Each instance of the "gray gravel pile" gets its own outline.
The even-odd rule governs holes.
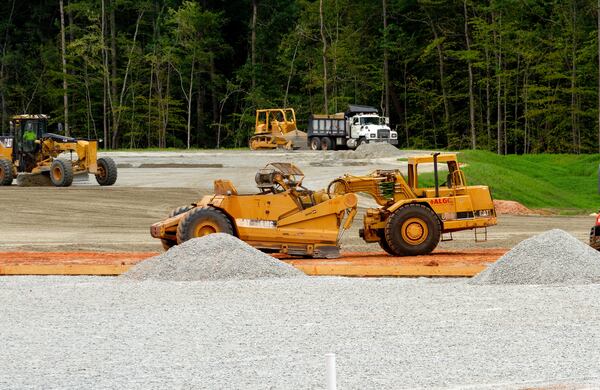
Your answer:
[[[306,276],[301,271],[260,251],[231,235],[222,233],[216,233],[187,241],[180,245],[175,246],[166,252],[160,255],[141,262],[122,275],[122,277],[139,280],[196,281],[201,280],[230,280],[293,277]]]
[[[564,285],[587,284],[600,283],[600,253],[563,230],[553,229],[528,239],[521,242],[485,270],[470,280],[470,284],[519,284]]]
[[[469,286],[462,280],[449,279],[355,278],[301,278],[195,282],[147,281],[133,284],[107,277],[14,277],[0,277],[0,327],[3,336],[0,351],[0,389],[245,389],[325,389],[325,353],[336,353],[338,389],[569,389],[600,389],[600,284],[572,286]]]
[[[348,154],[346,157],[350,158],[359,159],[384,158],[389,157],[397,157],[402,154],[401,151],[394,146],[388,143],[382,142],[377,142],[373,143],[364,143],[358,146],[356,150]]]

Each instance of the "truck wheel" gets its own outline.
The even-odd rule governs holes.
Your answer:
[[[117,168],[116,164],[113,159],[106,157],[97,159],[98,172],[95,176],[97,181],[99,185],[104,186],[108,186],[112,185],[116,182],[117,178]]]
[[[330,138],[328,137],[323,137],[321,140],[321,149],[324,150],[331,150],[332,148],[332,142]]]
[[[8,186],[12,184],[13,178],[13,170],[12,163],[8,160],[4,159],[0,159],[0,185],[3,186]]]
[[[319,150],[321,147],[321,142],[319,138],[318,137],[314,137],[310,139],[310,149],[313,150]]]
[[[435,249],[439,242],[441,234],[441,225],[439,219],[432,210],[425,206],[418,204],[409,204],[398,209],[394,213],[387,221],[385,228],[385,239],[392,252],[402,256],[413,255],[422,255],[430,253]]]
[[[50,178],[53,185],[57,187],[67,187],[71,185],[73,181],[73,169],[71,161],[55,159],[52,163],[50,167]]]
[[[177,242],[180,244],[190,239],[204,236],[209,234],[218,233],[234,234],[233,226],[225,214],[219,210],[209,206],[205,207],[198,207],[190,211],[180,222],[177,229]]]
[[[362,137],[357,140],[357,147],[363,144],[364,143],[368,143],[368,140],[366,138]]]
[[[170,218],[184,213],[192,209],[195,206],[189,205],[185,205],[187,206],[182,206],[174,209],[169,213],[168,218]],[[173,246],[177,245],[177,240],[161,239],[162,246],[165,251],[169,250]]]

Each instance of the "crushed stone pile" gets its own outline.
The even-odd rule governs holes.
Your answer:
[[[230,280],[276,278],[301,277],[306,275],[304,273],[290,265],[263,253],[230,234],[216,233],[187,241],[174,247],[162,254],[141,262],[122,275],[122,277],[139,280],[189,281],[210,280]]]
[[[485,270],[471,279],[468,283],[480,285],[489,285],[515,284],[530,285],[534,284],[547,285],[571,285],[600,283],[600,253],[563,230],[553,229],[532,237],[521,242]]]
[[[348,153],[348,157],[356,159],[368,159],[375,158],[396,157],[400,155],[401,151],[394,146],[388,143],[384,142],[372,142],[370,143],[364,143],[360,145],[352,152]]]

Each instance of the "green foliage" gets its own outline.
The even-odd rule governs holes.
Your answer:
[[[389,117],[399,133],[402,147],[464,148],[471,147],[468,63],[472,65],[475,139],[478,148],[503,153],[589,153],[598,151],[598,85],[597,4],[587,1],[493,0],[489,2],[429,0],[387,0],[387,29],[383,25],[383,1],[322,0],[326,49],[324,54],[319,10],[321,0],[233,0],[229,1],[151,0],[71,0],[66,3],[67,73],[70,127],[76,136],[107,138],[107,147],[187,146],[188,132],[191,147],[242,146],[251,134],[255,109],[283,105],[295,107],[300,127],[305,126],[309,114],[323,111],[325,80],[327,84],[328,112],[343,112],[349,103],[385,106],[384,49],[389,58]],[[6,131],[9,115],[26,111],[51,113],[53,123],[64,122],[58,2],[20,2],[0,1],[0,98],[1,130]],[[257,5],[254,57],[252,53],[253,4]],[[324,81],[324,55],[328,75]],[[465,20],[470,47],[466,45]]]
[[[488,185],[491,189],[495,199],[515,200],[531,208],[552,209],[562,213],[587,213],[597,211],[600,206],[600,196],[598,192],[598,169],[600,162],[600,155],[546,154],[519,156],[515,155],[499,156],[492,153],[481,151],[464,151],[459,154],[459,161],[466,164],[463,169],[469,185],[480,184]]]

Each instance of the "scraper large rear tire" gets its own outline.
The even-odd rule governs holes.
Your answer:
[[[223,212],[213,207],[208,206],[206,207],[199,207],[192,210],[185,215],[179,224],[177,230],[177,242],[180,244],[190,239],[216,233],[224,233],[234,235],[234,230],[230,220]]]
[[[398,209],[394,213],[388,220],[385,227],[385,239],[392,252],[402,256],[411,256],[428,254],[434,250],[438,244],[441,236],[441,224],[439,219],[435,213],[429,208],[420,204],[409,204]]]

